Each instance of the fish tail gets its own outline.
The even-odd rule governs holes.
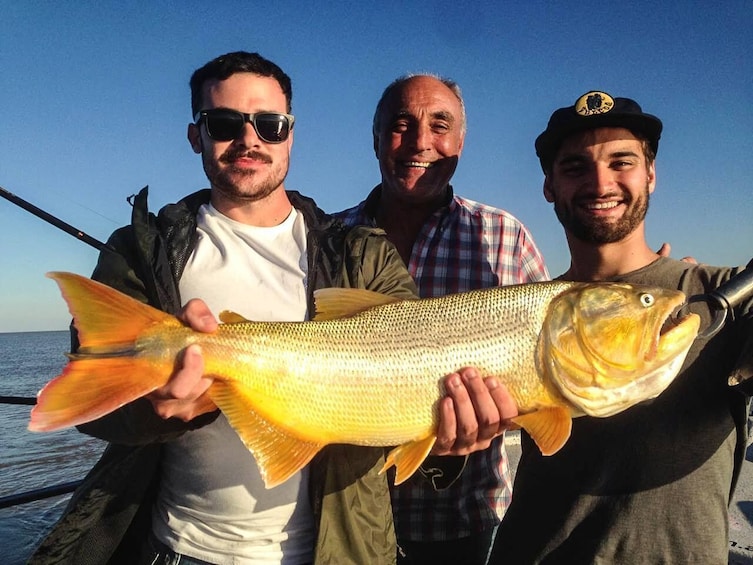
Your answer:
[[[83,358],[70,361],[60,375],[51,381],[38,393],[36,406],[32,409],[28,429],[35,432],[46,432],[77,425],[97,419],[138,398],[147,394],[162,385],[166,380],[164,375],[156,374],[146,361],[127,357],[114,357],[112,358]]]
[[[70,360],[60,375],[52,380],[38,393],[36,406],[32,410],[28,429],[32,431],[50,431],[94,420],[162,386],[167,380],[164,367],[138,355],[136,340],[148,328],[156,324],[181,325],[177,319],[102,284],[75,274],[56,272],[47,275],[57,282],[67,303],[79,336],[80,348],[76,354],[69,355]]]
[[[148,327],[157,324],[180,325],[179,321],[172,316],[126,295],[106,285],[76,274],[61,272],[51,272],[46,275],[57,283],[72,315],[78,334],[80,345],[79,354],[111,354],[115,351],[132,349],[135,341]]]

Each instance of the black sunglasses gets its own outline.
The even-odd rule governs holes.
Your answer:
[[[294,116],[289,114],[274,112],[243,113],[233,110],[221,108],[217,109],[203,110],[197,113],[194,119],[198,127],[204,121],[208,136],[217,141],[231,141],[236,139],[242,134],[245,123],[251,123],[260,139],[268,143],[273,144],[284,142],[288,137],[294,123]]]

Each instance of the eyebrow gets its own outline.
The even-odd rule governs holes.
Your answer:
[[[446,111],[438,111],[431,114],[432,118],[437,119],[445,120],[449,122],[454,122],[455,118],[450,112]]]
[[[449,122],[454,122],[455,118],[451,112],[442,110],[437,111],[433,112],[429,115],[433,119],[445,120]],[[397,111],[393,118],[394,119],[409,118],[415,118],[415,114],[412,113],[407,110],[404,109]]]
[[[571,153],[556,161],[557,164],[564,164],[580,162],[588,160],[590,158],[584,153]],[[615,159],[629,157],[639,158],[640,154],[630,150],[620,150],[608,154],[608,159]]]
[[[609,157],[613,158],[630,157],[640,157],[640,154],[633,151],[628,150],[624,150],[622,151],[617,151],[610,154],[609,153]]]

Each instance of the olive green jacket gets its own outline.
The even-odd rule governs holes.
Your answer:
[[[31,559],[30,563],[134,563],[150,528],[152,506],[159,484],[162,443],[180,434],[211,422],[219,412],[203,415],[187,423],[174,418],[164,420],[155,414],[147,400],[140,399],[98,420],[78,427],[82,432],[110,441],[104,454],[74,494],[63,515]],[[396,547],[389,493],[385,475],[377,474],[384,462],[384,449],[333,444],[325,448],[311,461],[309,490],[317,528],[315,563],[391,564],[396,560]],[[135,197],[131,224],[116,231],[107,242],[113,251],[103,251],[92,277],[167,312],[176,313],[182,308],[177,284],[196,242],[196,215],[200,206],[209,201],[209,190],[198,191],[175,204],[164,207],[157,216],[148,212],[146,187]],[[350,287],[363,288],[403,298],[415,298],[416,288],[400,257],[381,230],[361,227],[349,228],[318,209],[312,200],[288,191],[291,202],[304,215],[308,231],[308,311],[313,312],[313,290],[328,287]],[[73,347],[77,345],[73,330]]]

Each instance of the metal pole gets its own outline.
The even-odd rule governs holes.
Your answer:
[[[78,480],[47,487],[41,488],[16,494],[0,497],[0,509],[14,506],[73,492],[84,480]]]
[[[5,396],[0,396],[0,404],[30,405],[36,405],[36,398],[34,397]]]

